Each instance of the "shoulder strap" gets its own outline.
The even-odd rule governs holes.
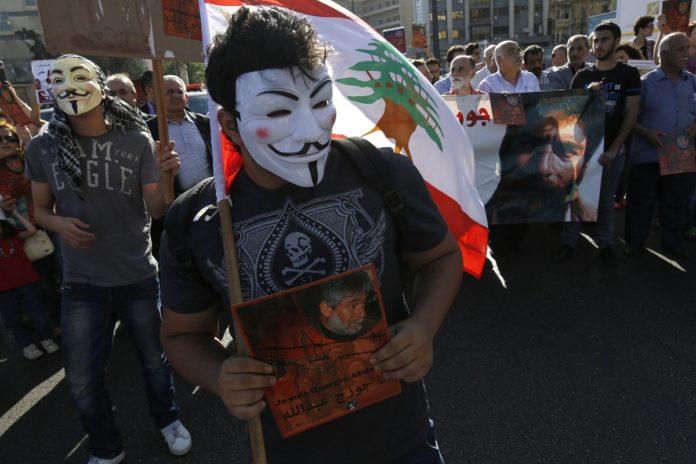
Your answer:
[[[195,268],[195,264],[186,243],[186,237],[189,225],[193,220],[194,216],[197,212],[194,209],[197,203],[196,199],[202,190],[212,182],[215,178],[211,177],[202,181],[179,197],[179,207],[175,209],[174,214],[167,214],[164,221],[164,227],[170,239],[169,242],[170,249],[180,265],[187,269]]]
[[[404,204],[393,184],[392,174],[384,154],[376,147],[365,139],[357,137],[332,140],[333,145],[349,160],[367,182],[371,186],[378,190],[382,195],[386,206],[393,218],[399,232],[403,232],[404,224],[403,216],[404,212]]]

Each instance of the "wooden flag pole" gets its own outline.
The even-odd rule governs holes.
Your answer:
[[[237,304],[242,302],[241,288],[236,248],[232,223],[231,207],[229,201],[225,199],[218,203],[218,208],[221,226],[221,232],[223,243],[225,261],[228,272],[228,295],[232,305]],[[264,441],[260,417],[258,416],[248,420],[248,429],[253,461],[254,464],[267,464]],[[243,343],[237,328],[233,321],[232,322],[235,342],[238,356],[247,356],[248,353]]]
[[[152,59],[153,77],[153,81],[155,96],[155,103],[156,107],[160,146],[163,147],[167,145],[169,141],[168,134],[168,129],[167,116],[165,106],[164,92],[163,69],[162,60],[158,59]],[[165,187],[164,194],[165,204],[170,205],[174,200],[174,194],[171,174],[166,174],[162,180]]]

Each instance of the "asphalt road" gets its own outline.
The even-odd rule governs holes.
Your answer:
[[[619,253],[620,265],[616,268],[603,267],[591,242],[582,238],[573,260],[554,264],[550,258],[559,244],[558,233],[545,225],[531,226],[521,253],[494,244],[494,254],[499,276],[488,263],[482,280],[467,279],[436,340],[435,366],[426,379],[440,446],[448,463],[696,463],[696,285],[696,243],[687,244],[693,258],[674,262],[662,256],[659,241],[653,236],[648,253],[628,258]],[[64,385],[61,357],[57,354],[29,362],[15,352],[9,361],[0,365],[0,463],[80,463],[86,461],[85,437]],[[249,463],[245,426],[227,415],[218,399],[177,378],[183,420],[194,435],[193,451],[186,457],[172,458],[149,419],[137,361],[127,334],[116,338],[109,375],[118,423],[124,434],[128,463]]]

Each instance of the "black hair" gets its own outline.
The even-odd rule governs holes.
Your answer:
[[[455,54],[459,54],[461,53],[466,54],[466,51],[464,46],[460,45],[453,45],[448,49],[446,54],[446,58],[448,65],[449,65],[454,57]]]
[[[472,55],[476,49],[480,49],[480,44],[476,42],[472,42],[465,45],[465,53],[468,55]]]
[[[436,58],[432,57],[434,58],[429,58],[426,62],[425,61],[426,65],[437,64],[439,67],[440,65],[440,61]]]
[[[541,46],[537,45],[534,44],[527,47],[525,49],[523,53],[523,61],[526,65],[528,61],[528,56],[531,54],[537,55],[538,54],[544,55],[544,50]]]
[[[213,100],[231,113],[236,114],[236,80],[242,74],[266,69],[298,67],[306,75],[324,63],[328,53],[327,49],[317,41],[316,33],[308,20],[287,9],[273,6],[268,8],[256,8],[240,7],[229,19],[229,24],[225,32],[215,36],[208,49],[209,60],[206,70],[206,86]]]
[[[153,87],[153,73],[151,70],[147,70],[141,75],[140,80],[140,85],[143,89],[146,87]]]
[[[568,39],[567,44],[567,48],[571,48],[571,43],[577,40],[582,40],[585,44],[586,48],[590,49],[590,45],[589,40],[587,36],[582,34],[579,34],[572,36]]]
[[[653,23],[654,23],[654,16],[645,15],[643,16],[638,17],[633,26],[634,34],[637,35],[640,29],[646,28],[648,24]]]
[[[595,27],[594,33],[601,31],[606,30],[611,32],[615,40],[620,39],[621,35],[621,28],[615,22],[609,21],[604,21]]]
[[[619,51],[623,51],[627,54],[630,59],[635,60],[644,60],[645,58],[640,50],[634,46],[629,43],[622,43],[615,49],[615,53]]]

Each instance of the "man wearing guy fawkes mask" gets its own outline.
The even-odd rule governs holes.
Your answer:
[[[436,446],[422,379],[432,365],[432,340],[456,294],[461,278],[461,263],[457,246],[428,194],[424,182],[407,158],[385,151],[383,155],[406,211],[399,237],[380,192],[365,181],[351,162],[332,149],[330,137],[336,114],[332,99],[332,82],[325,65],[327,54],[308,20],[280,7],[241,8],[230,17],[228,31],[216,37],[210,49],[206,79],[211,98],[222,106],[217,117],[225,136],[236,146],[244,162],[229,191],[244,301],[267,295],[373,262],[380,280],[386,315],[395,336],[371,357],[375,368],[387,378],[402,380],[402,394],[284,440],[263,401],[264,389],[276,383],[272,366],[250,358],[230,357],[215,337],[219,310],[229,308],[218,214],[199,214],[217,201],[210,181],[178,198],[168,213],[161,249],[164,314],[162,332],[163,347],[172,364],[185,378],[220,396],[230,414],[243,420],[261,415],[269,462],[360,462],[441,463],[441,456]],[[402,255],[416,273],[416,301],[410,313],[404,308],[397,255]],[[184,246],[193,258],[185,262],[175,257]]]
[[[155,145],[141,116],[131,107],[119,99],[106,95],[104,75],[96,64],[78,55],[63,55],[52,63],[49,75],[56,107],[47,131],[31,140],[26,148],[27,176],[30,180],[36,221],[45,228],[58,233],[62,241],[63,277],[61,316],[62,340],[68,388],[89,438],[90,464],[117,464],[125,458],[124,445],[116,425],[106,385],[106,369],[113,335],[114,321],[118,318],[130,333],[142,364],[150,413],[173,455],[187,454],[191,447],[191,436],[179,420],[170,365],[164,356],[159,340],[160,308],[157,263],[152,256],[149,232],[152,217],[162,217],[167,209],[163,193],[178,169],[179,161],[171,143],[165,147]]]

